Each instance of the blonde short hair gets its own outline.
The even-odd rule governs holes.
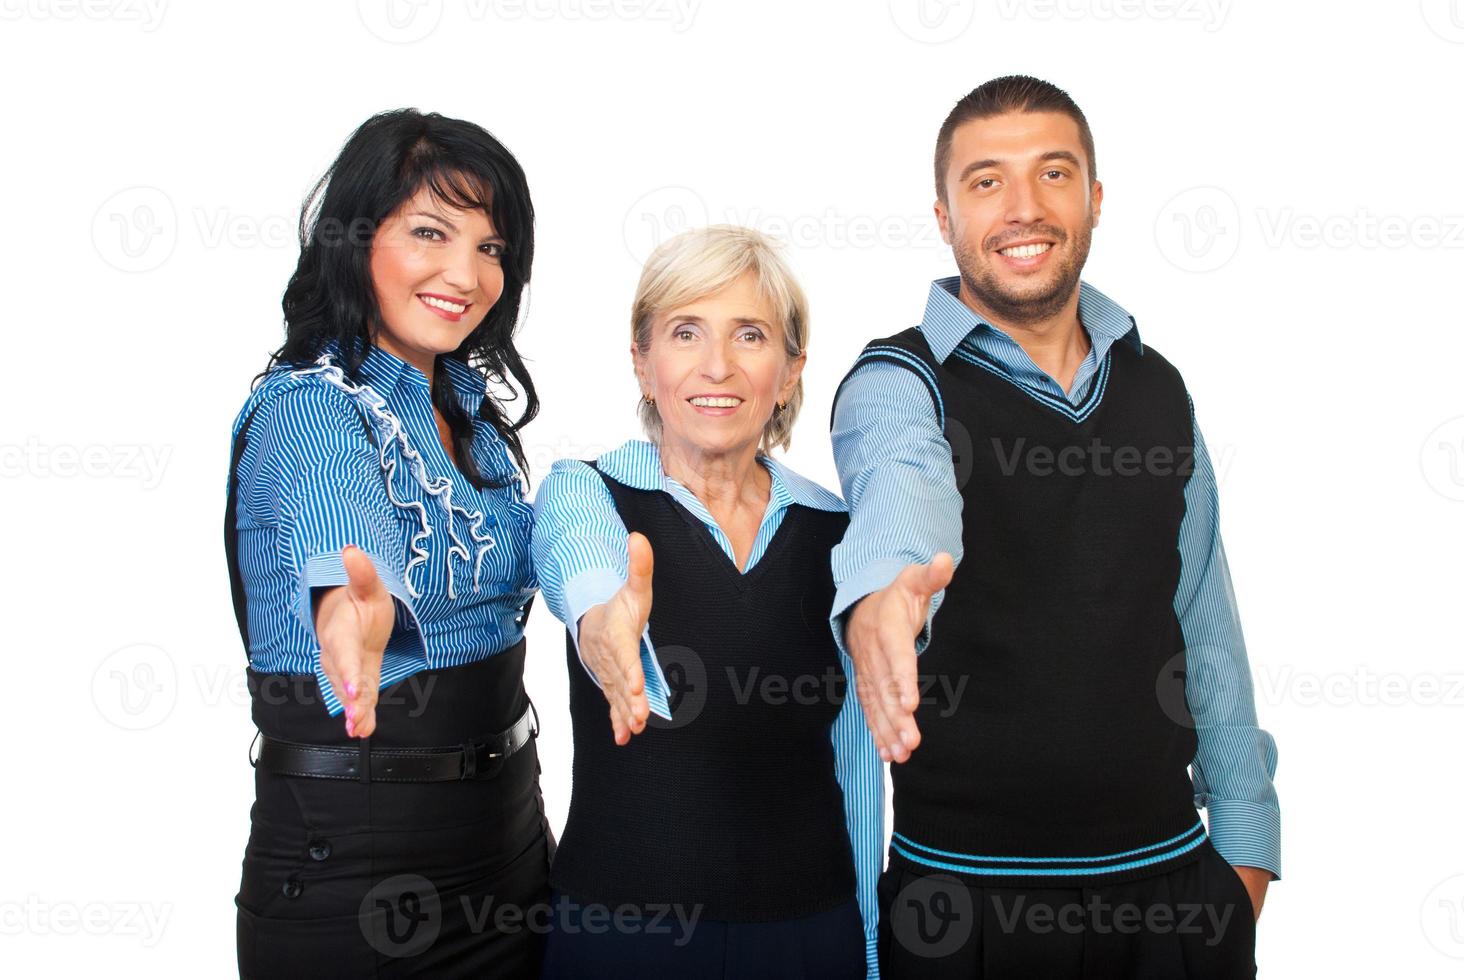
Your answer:
[[[650,348],[653,319],[663,310],[693,302],[728,287],[749,271],[755,273],[758,291],[767,300],[784,335],[785,354],[790,361],[806,350],[808,335],[808,309],[806,297],[771,239],[754,229],[724,224],[686,231],[659,245],[647,259],[634,297],[631,320],[633,345],[644,355]],[[759,450],[765,453],[791,445],[791,433],[804,397],[801,377],[783,408],[775,411],[763,429]],[[659,444],[662,433],[662,420],[656,406],[642,398],[639,405],[640,420],[650,440]]]

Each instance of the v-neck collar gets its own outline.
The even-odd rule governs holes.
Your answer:
[[[952,351],[952,356],[981,368],[999,377],[1039,404],[1075,423],[1081,423],[1089,417],[1102,401],[1110,377],[1113,354],[1111,348],[1107,351],[1099,365],[1097,373],[1083,398],[1075,405],[1066,399],[1035,389],[1016,378],[1010,371],[983,352],[963,344]]]
[[[756,562],[745,571],[738,569],[734,558],[713,535],[710,526],[688,508],[681,500],[671,495],[671,508],[689,525],[693,535],[703,547],[711,553],[711,560],[728,576],[739,593],[744,593],[753,588],[769,566],[768,559],[783,547],[796,522],[789,521],[786,513]]]
[[[781,524],[756,561],[746,572],[737,569],[730,539],[704,505],[689,488],[664,473],[658,447],[646,440],[629,440],[618,448],[600,456],[596,462],[597,468],[618,482],[636,489],[665,492],[690,516],[702,525],[702,533],[719,551],[733,572],[738,575],[753,575],[783,530]],[[754,538],[754,546],[768,524],[794,504],[826,511],[841,512],[847,509],[841,498],[768,456],[758,455],[758,462],[766,468],[771,478],[768,502]]]
[[[931,284],[924,315],[918,329],[936,362],[944,364],[954,358],[979,366],[1017,387],[1025,395],[1071,421],[1082,422],[1102,402],[1115,346],[1127,345],[1140,357],[1145,352],[1134,318],[1124,308],[1087,282],[1080,282],[1078,293],[1078,318],[1091,346],[1067,391],[1038,366],[1010,334],[979,316],[959,299],[960,276],[937,279]],[[1081,388],[1082,395],[1075,404],[1069,396]]]

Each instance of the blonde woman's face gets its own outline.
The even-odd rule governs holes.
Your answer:
[[[792,395],[806,356],[787,357],[783,331],[770,304],[758,291],[754,274],[749,272],[721,291],[681,306],[657,312],[653,320],[649,348],[645,353],[632,349],[642,393],[653,396],[662,421],[662,445],[698,453],[725,454],[756,448],[777,404]]]

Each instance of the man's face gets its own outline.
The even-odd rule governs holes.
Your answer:
[[[1016,324],[1041,322],[1059,313],[1076,291],[1099,214],[1103,187],[1091,180],[1077,122],[1061,112],[1019,112],[965,122],[954,130],[945,181],[946,200],[934,205],[944,241],[951,244],[966,292],[993,318]]]

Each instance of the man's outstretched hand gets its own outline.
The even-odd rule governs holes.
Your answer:
[[[865,596],[851,609],[845,628],[845,643],[855,668],[856,688],[867,724],[884,761],[905,762],[921,740],[914,716],[919,700],[915,641],[925,625],[931,598],[950,583],[955,568],[951,554],[941,551],[928,564],[908,564],[889,586]]]

